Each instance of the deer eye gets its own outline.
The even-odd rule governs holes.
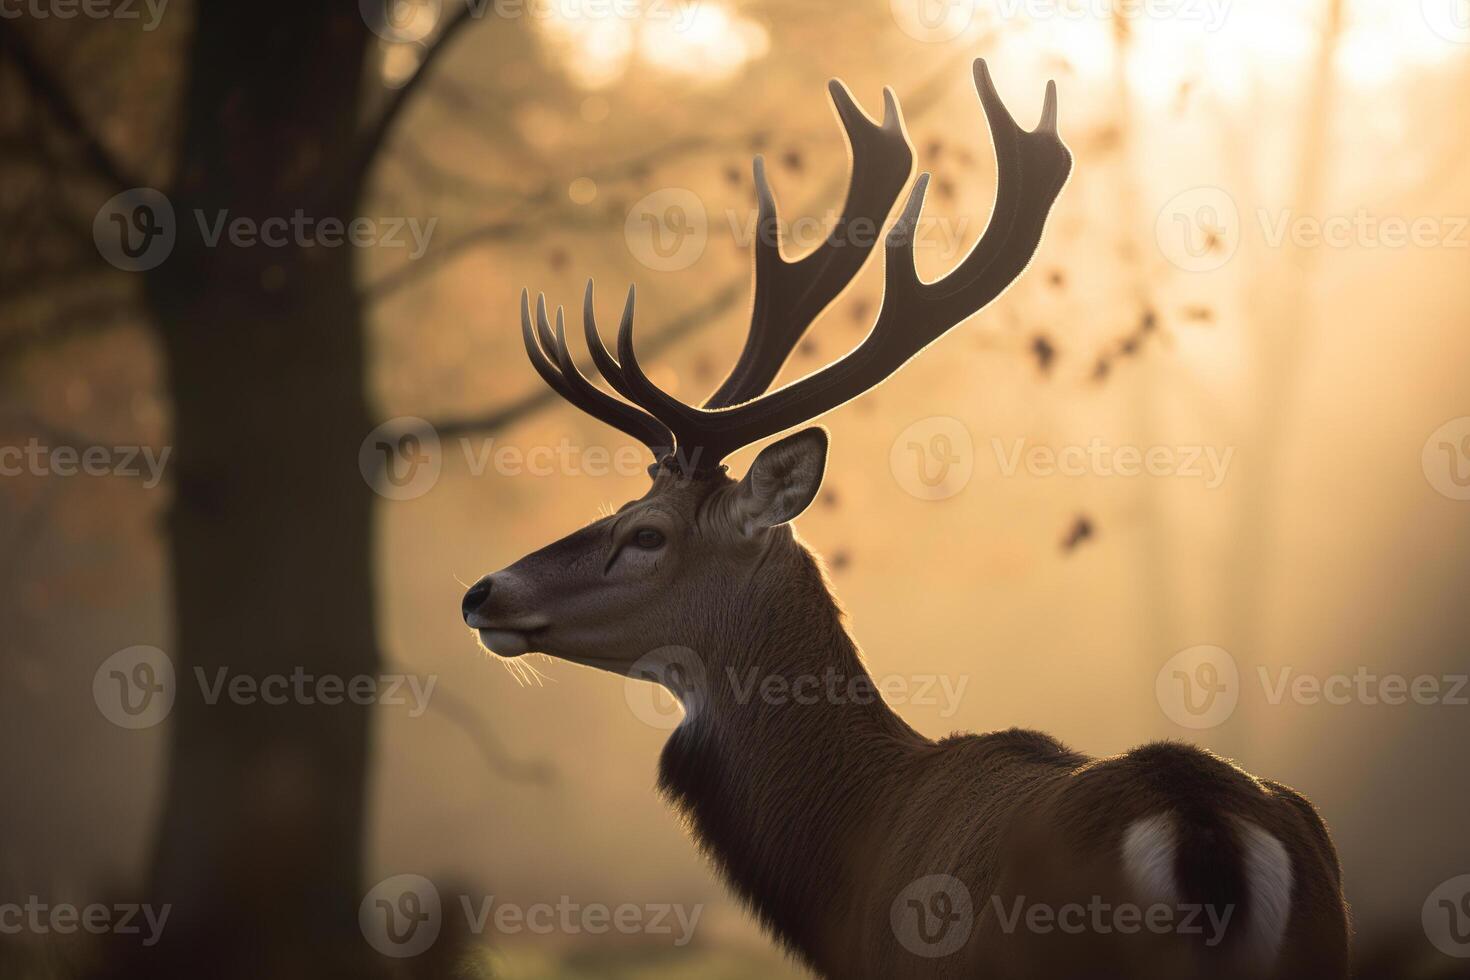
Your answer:
[[[665,537],[662,532],[654,528],[640,528],[633,534],[632,543],[640,549],[651,550],[661,547],[665,542]]]

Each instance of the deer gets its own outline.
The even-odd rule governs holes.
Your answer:
[[[929,175],[919,175],[891,227],[889,213],[913,174],[914,153],[892,89],[885,89],[882,122],[869,118],[840,80],[828,86],[848,147],[851,179],[832,233],[800,259],[784,255],[776,204],[759,155],[753,165],[757,203],[752,314],[744,346],[728,376],[701,405],[686,404],[652,383],[638,362],[633,335],[635,291],[628,289],[613,353],[600,338],[590,279],[584,292],[583,329],[589,359],[608,385],[605,391],[581,372],[566,338],[564,311],[520,293],[521,339],[536,373],[566,401],[650,448],[650,484],[644,496],[473,584],[462,597],[462,618],[490,654],[511,659],[532,653],[664,685],[684,709],[658,760],[658,787],[732,891],[790,957],[818,976],[837,978],[1232,977],[1346,977],[1351,934],[1336,851],[1324,823],[1308,798],[1189,744],[1157,741],[1105,759],[1079,754],[1042,732],[1015,729],[930,740],[908,725],[877,693],[822,563],[791,526],[816,497],[825,472],[830,436],[812,421],[877,387],[926,347],[1000,297],[1031,263],[1074,161],[1058,132],[1057,88],[1048,83],[1040,123],[1030,132],[1015,124],[982,58],[972,71],[996,155],[997,188],[989,224],[951,273],[927,283],[915,271],[913,248]],[[865,338],[844,356],[774,391],[768,390],[805,333],[862,269],[881,236],[885,263],[881,303]],[[722,463],[732,452],[796,428],[760,450],[739,480]],[[826,693],[784,699],[746,681],[752,674]]]

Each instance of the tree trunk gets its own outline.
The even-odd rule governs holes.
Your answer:
[[[357,448],[372,425],[365,396],[364,331],[351,248],[291,240],[279,247],[206,241],[219,219],[352,219],[361,191],[354,159],[368,35],[355,3],[247,4],[198,4],[171,199],[179,231],[173,255],[150,275],[148,295],[161,329],[173,408],[177,490],[170,525],[178,696],[173,712],[170,768],[153,860],[151,901],[173,905],[161,944],[147,953],[149,976],[363,976],[365,945],[358,931],[370,708],[357,705],[235,703],[227,687],[233,677],[377,675],[372,578],[372,493],[357,468]]]

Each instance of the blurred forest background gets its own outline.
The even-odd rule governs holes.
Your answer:
[[[636,281],[642,342],[660,385],[692,401],[714,388],[738,351],[748,307],[752,153],[764,153],[785,218],[829,216],[840,205],[848,161],[823,82],[841,76],[872,115],[895,88],[922,168],[935,172],[919,272],[932,278],[956,263],[982,231],[994,190],[994,161],[967,65],[984,55],[1017,119],[1035,120],[1047,77],[1060,83],[1062,133],[1078,159],[1034,266],[1008,295],[872,395],[825,418],[835,443],[824,496],[798,527],[827,562],[875,676],[945,679],[963,695],[897,705],[923,733],[1035,726],[1095,755],[1164,737],[1188,738],[1313,797],[1337,837],[1364,958],[1392,977],[1451,969],[1420,923],[1430,893],[1470,868],[1470,786],[1464,777],[1470,706],[1274,698],[1257,673],[1463,675],[1470,565],[1470,230],[1469,122],[1470,12],[1461,0],[1097,0],[663,0],[621,4],[402,4],[300,3],[71,5],[37,0],[0,18],[0,446],[170,450],[162,477],[9,472],[0,478],[0,733],[6,746],[0,828],[0,902],[172,902],[159,947],[51,934],[0,934],[0,974],[476,975],[520,978],[797,975],[728,896],[652,789],[663,729],[645,722],[616,678],[544,659],[515,675],[482,654],[459,620],[462,587],[645,490],[641,468],[597,465],[627,441],[545,393],[522,353],[515,308],[523,285],[575,310],[585,277],[596,276],[604,326]],[[446,899],[703,906],[693,940],[566,931],[450,936],[414,960],[378,957],[359,933],[359,903],[375,882],[402,873],[432,878]],[[435,682],[428,706],[208,703],[194,668],[251,674],[408,674]],[[290,219],[296,212],[429,230],[420,255],[407,229],[367,247],[209,243],[193,215]],[[166,722],[130,730],[110,720],[94,683],[113,655],[140,645],[164,650],[178,673],[177,696]],[[1239,669],[1234,710],[1197,729],[1176,724],[1155,681],[1178,652],[1221,647]],[[882,276],[875,262],[811,333],[782,377],[795,378],[854,345],[870,322]],[[114,196],[151,187],[172,206],[177,240],[157,265],[117,256]],[[432,422],[431,479],[404,492],[365,473],[377,425]],[[1142,477],[1011,464],[1018,447],[1166,450],[1174,465]],[[571,459],[529,472],[497,449]]]

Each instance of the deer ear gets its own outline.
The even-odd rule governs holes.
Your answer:
[[[768,528],[788,523],[802,513],[815,498],[823,479],[829,442],[826,429],[812,426],[768,446],[759,453],[748,472],[737,486],[736,510],[747,535],[759,528]]]

